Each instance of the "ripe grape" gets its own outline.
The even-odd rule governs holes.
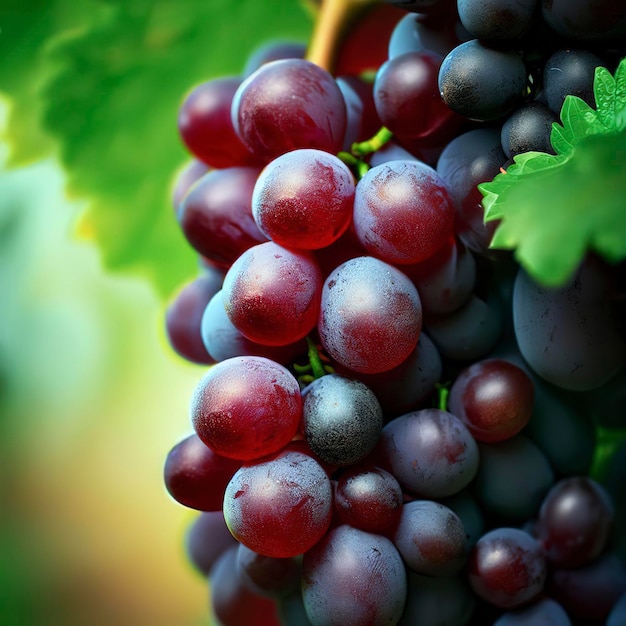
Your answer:
[[[492,121],[511,113],[523,100],[527,77],[527,72],[521,57],[516,51],[489,47],[477,38],[458,45],[444,59],[440,69],[438,82],[441,95],[444,101],[453,111],[470,119],[478,121]]]
[[[219,170],[211,170],[197,182],[186,196],[179,207],[178,218],[182,231],[192,247],[205,257],[219,264],[228,266],[241,254],[250,247],[266,240],[253,219],[251,206],[252,194],[259,170],[253,167],[233,167]]]
[[[471,365],[460,373],[450,389],[449,402],[449,410],[463,421],[476,439],[485,442],[495,442],[507,439],[518,433],[530,420],[534,402],[534,389],[532,381],[522,369],[509,362],[499,359],[485,359]]]
[[[201,440],[218,454],[231,458],[243,460],[256,459],[279,450],[289,442],[297,432],[302,414],[302,400],[298,381],[285,367],[266,358],[253,356],[231,358],[217,364],[208,371],[196,387],[191,405],[191,417],[194,428]]]
[[[521,268],[514,285],[513,302],[514,328],[519,349],[527,362],[537,374],[554,385],[566,389],[580,391],[593,389],[607,382],[623,365],[626,358],[626,340],[623,333],[624,321],[618,314],[613,298],[615,283],[610,271],[599,261],[589,258],[579,268],[576,273],[566,285],[556,288],[546,288],[536,282]]]
[[[211,604],[215,616],[222,626],[240,626],[244,624],[254,624],[260,626],[280,626],[275,600],[268,597],[260,595],[251,590],[246,584],[237,565],[237,557],[238,551],[236,547],[230,549],[223,554],[212,569],[210,579],[210,592]]]
[[[407,595],[407,579],[405,567],[399,553],[388,538],[343,525],[332,530],[312,549],[303,556],[303,598],[307,614],[312,624],[319,626],[323,624],[340,624],[344,626],[362,626],[380,624],[396,624],[402,615]]]
[[[613,507],[607,492],[597,483],[586,476],[564,478],[552,487],[544,499],[539,512],[536,532],[539,540],[549,561],[561,567],[574,568],[590,562],[603,552],[608,542],[613,521]]]
[[[268,242],[250,248],[235,261],[226,274],[222,291],[226,312],[233,325],[245,336],[252,341],[272,346],[284,346],[304,338],[315,326],[318,320],[322,283],[321,271],[312,255],[304,251],[291,251],[273,242]]]
[[[303,429],[305,438],[312,451],[326,463],[337,466],[346,466],[355,464],[370,454],[378,442],[383,424],[383,416],[381,406],[373,392],[362,382],[337,374],[332,374],[316,379],[303,390]]]
[[[574,569],[566,568],[551,568],[546,588],[551,597],[558,601],[573,619],[604,623],[612,609],[619,599],[626,591],[626,568],[623,561],[613,552],[609,551],[588,564]]]
[[[538,597],[543,589],[547,574],[547,565],[538,542],[525,532],[516,528],[500,527],[488,532],[480,538],[470,554],[468,561],[469,582],[475,593],[491,604],[506,609],[518,607]]]
[[[523,521],[536,515],[543,499],[554,481],[554,473],[544,454],[529,438],[521,433],[511,438],[495,444],[479,444],[481,462],[477,472],[474,488],[478,500],[487,511],[508,520]]]
[[[188,150],[198,158],[212,168],[225,168],[237,166],[258,164],[259,159],[242,142],[235,132],[230,114],[233,97],[241,82],[241,78],[232,76],[213,79],[197,85],[186,97],[179,111],[178,126],[180,134]]]
[[[332,492],[330,480],[321,465],[311,457],[300,452],[287,450],[267,460],[262,460],[253,465],[244,465],[235,474],[227,487],[224,499],[224,516],[229,529],[236,539],[252,550],[262,555],[279,558],[286,558],[305,553],[319,541],[327,530],[331,520]]]
[[[444,245],[452,233],[454,209],[447,188],[434,169],[418,161],[391,161],[370,169],[356,186],[353,222],[358,239],[371,254],[389,263],[416,263],[428,258]]]
[[[234,128],[245,145],[254,152],[261,155],[268,161],[288,151],[300,148],[313,148],[335,153],[341,149],[346,126],[346,108],[341,91],[333,78],[328,72],[311,62],[303,59],[283,59],[264,64],[244,80],[233,97],[231,113]]]
[[[454,512],[442,504],[428,500],[415,500],[404,504],[398,523],[393,535],[393,541],[409,568],[418,573],[430,576],[449,576],[457,573],[464,566],[467,553],[467,539],[465,529],[461,520]]]
[[[283,558],[271,557],[259,554],[240,543],[238,547],[237,564],[240,573],[246,584],[259,594],[274,597],[284,596],[295,591],[299,586],[300,564],[295,557]]]
[[[192,362],[200,364],[210,364],[215,361],[214,357],[208,352],[203,342],[201,334],[201,320],[206,307],[211,299],[221,288],[223,280],[223,273],[214,268],[205,272],[181,289],[170,303],[167,310],[165,323],[168,340],[173,349],[182,357]]]
[[[442,498],[458,492],[469,484],[476,474],[479,464],[479,457],[477,444],[461,420],[450,413],[437,409],[421,409],[398,417],[389,422],[383,429],[378,451],[384,461],[384,467],[389,469],[405,489],[419,497],[426,498]]]
[[[442,57],[436,53],[424,50],[406,53],[389,60],[378,69],[374,85],[374,100],[377,112],[383,125],[399,136],[415,138],[431,135],[446,124],[456,124],[455,115],[439,96],[437,86],[438,75]]]
[[[417,291],[409,279],[401,272],[392,266],[376,258],[364,256],[349,260],[331,272],[323,284],[318,331],[323,347],[333,359],[351,370],[364,373],[377,373],[392,369],[405,360],[417,345],[422,323],[421,305]]]
[[[194,519],[187,531],[185,537],[185,552],[190,562],[198,572],[207,577],[217,560],[228,550],[238,545],[225,523],[221,508],[216,511],[203,512]]]
[[[457,5],[460,19],[464,27],[475,37],[482,40],[509,42],[522,37],[528,31],[531,26],[538,0],[458,0]]]
[[[306,341],[299,341],[283,346],[270,346],[252,341],[243,335],[233,324],[227,314],[224,304],[222,289],[219,290],[211,299],[205,309],[201,319],[200,328],[201,337],[207,352],[217,362],[238,356],[263,356],[284,365],[290,364],[296,357],[306,353]]]
[[[335,507],[342,522],[356,528],[370,532],[382,534],[391,529],[398,520],[402,511],[403,496],[401,486],[393,475],[378,467],[372,466],[367,467],[349,469],[339,477],[335,492]]]
[[[171,449],[167,456],[164,468],[164,483],[171,496],[177,501],[185,506],[203,511],[221,511],[225,489],[232,476],[242,464],[238,461],[220,456],[202,442],[197,435],[192,434],[181,441]]]
[[[354,177],[345,164],[335,156],[323,151],[311,149],[300,149],[283,154],[265,167],[255,185],[252,200],[252,214],[259,228],[270,239],[282,246],[294,249],[316,249],[326,247],[338,239],[350,225],[355,187]]]

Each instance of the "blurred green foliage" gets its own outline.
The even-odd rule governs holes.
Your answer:
[[[177,112],[183,98],[193,85],[212,77],[240,73],[249,54],[265,41],[283,39],[307,42],[312,26],[311,15],[299,0],[241,0],[235,4],[221,0],[4,0],[0,11],[0,93],[9,99],[10,111],[4,138],[11,146],[10,165],[22,165],[55,152],[59,156],[67,174],[69,196],[87,200],[86,214],[82,215],[77,231],[98,244],[106,268],[146,276],[164,298],[196,273],[196,257],[177,228],[170,202],[171,183],[177,170],[188,159],[177,133]]]

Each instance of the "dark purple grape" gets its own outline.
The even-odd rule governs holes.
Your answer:
[[[329,274],[323,286],[318,329],[321,342],[327,353],[335,360],[351,370],[364,373],[378,373],[394,368],[407,358],[417,345],[422,323],[421,305],[417,291],[408,277],[394,267],[376,258],[364,256],[346,261]]]
[[[457,0],[457,6],[460,19],[464,27],[475,37],[482,40],[508,42],[523,37],[531,27],[537,4],[537,0]]]
[[[208,172],[209,168],[206,164],[201,161],[193,158],[178,171],[172,186],[171,199],[175,214],[177,214],[179,209],[180,204],[195,182]]]
[[[548,25],[563,37],[579,42],[601,42],[606,44],[612,42],[622,42],[626,34],[626,7],[623,3],[612,0],[542,0],[541,5],[543,18]]]
[[[343,145],[343,150],[350,152],[354,142],[359,142],[368,140],[380,129],[382,125],[375,106],[373,92],[373,85],[369,81],[357,76],[346,75],[337,77],[336,81],[343,95],[347,110],[347,122]]]
[[[214,614],[221,626],[241,626],[245,624],[254,624],[260,626],[280,626],[276,604],[274,599],[257,594],[246,585],[237,566],[237,548],[232,548],[223,554],[216,563],[211,572],[210,579],[210,593],[211,605]]]
[[[461,520],[465,529],[467,540],[467,548],[471,549],[486,530],[486,523],[484,514],[475,497],[470,494],[469,487],[453,495],[439,500],[439,502],[454,512]]]
[[[258,461],[255,465],[245,465],[236,472],[228,485],[224,499],[224,516],[231,533],[242,543],[259,554],[281,558],[285,558],[302,554],[313,547],[326,532],[331,521],[332,501],[331,483],[323,467],[311,457],[298,451],[286,450],[267,460]]]
[[[327,463],[337,466],[345,466],[352,465],[362,460],[372,452],[378,442],[383,424],[383,416],[381,406],[373,392],[362,382],[337,374],[332,374],[316,379],[303,390],[303,409],[302,420],[305,439],[313,452]]]
[[[442,504],[428,500],[414,500],[404,505],[392,538],[404,561],[410,569],[420,574],[431,576],[449,576],[457,573],[464,566],[467,553],[467,538],[464,526],[460,518],[451,510]]]
[[[504,613],[494,624],[494,626],[537,626],[541,624],[543,626],[571,626],[571,622],[567,614],[561,605],[549,598],[544,598],[536,601],[527,606]]]
[[[195,518],[188,529],[185,538],[185,552],[190,562],[203,576],[207,577],[213,566],[224,552],[231,548],[236,548],[238,544],[226,526],[222,510],[204,512]]]
[[[280,558],[265,556],[257,553],[240,543],[238,547],[237,564],[241,575],[246,584],[256,593],[273,597],[278,597],[287,595],[299,588],[300,564],[296,557]]]
[[[176,501],[185,506],[202,511],[221,511],[225,489],[228,483],[241,464],[239,461],[220,456],[202,442],[197,435],[192,434],[181,441],[171,449],[167,456],[164,468],[164,482],[169,493]]]
[[[466,626],[474,610],[475,598],[466,582],[459,577],[454,576],[446,577],[434,577],[420,575],[414,572],[409,572],[409,591],[405,610],[398,626]]]
[[[623,561],[615,553],[609,552],[586,565],[575,569],[551,568],[546,588],[550,596],[560,603],[572,619],[592,621],[603,624],[619,599],[626,591],[626,569]]]
[[[563,478],[550,489],[541,506],[536,527],[536,533],[548,560],[558,567],[573,568],[585,565],[599,556],[607,547],[613,522],[613,506],[607,492],[596,482],[587,476]]]
[[[337,482],[334,496],[335,508],[341,521],[351,526],[368,532],[384,534],[393,527],[398,520],[402,511],[403,497],[401,486],[393,475],[378,467],[372,466],[367,466],[363,468],[352,468],[341,474]]]
[[[402,615],[407,595],[407,577],[405,568],[399,553],[390,540],[385,537],[343,525],[332,530],[314,547],[304,555],[302,581],[303,599],[307,614],[313,625],[336,624],[343,626],[367,626],[396,624]]]
[[[558,476],[584,475],[589,472],[593,459],[597,438],[593,422],[577,397],[565,394],[537,379],[535,383],[535,401],[532,416],[524,432],[533,440],[546,456]]]
[[[502,328],[502,314],[500,308],[494,300],[485,301],[473,294],[467,302],[453,312],[444,315],[428,318],[425,324],[425,329],[435,344],[441,356],[452,361],[472,361],[486,356],[495,346],[501,334]]]
[[[515,334],[520,351],[534,372],[551,383],[564,389],[580,391],[589,390],[604,384],[623,367],[626,357],[626,337],[623,333],[624,321],[618,314],[614,298],[615,282],[607,268],[600,261],[589,258],[581,266],[569,282],[562,287],[548,288],[538,284],[521,268],[515,283],[513,298],[513,310]]]
[[[441,96],[446,104],[458,114],[477,121],[492,121],[507,115],[522,102],[527,82],[527,72],[521,57],[517,52],[487,47],[477,39],[462,43],[455,48],[444,58],[440,70],[438,83]]]
[[[198,84],[186,97],[180,109],[178,120],[179,132],[188,150],[201,161],[214,168],[224,168],[259,164],[259,159],[242,142],[235,132],[230,115],[232,99],[241,82],[240,77],[221,77]]]
[[[477,444],[461,420],[450,413],[437,409],[423,409],[403,415],[392,420],[384,427],[378,449],[384,464],[398,480],[403,488],[421,498],[444,498],[458,492],[470,483],[478,471],[479,457]]]
[[[442,56],[430,51],[424,50],[404,53],[389,60],[378,69],[374,84],[374,100],[377,112],[383,125],[395,134],[403,137],[412,138],[426,137],[440,131],[442,127],[452,124],[457,127],[459,123],[451,109],[444,103],[439,95],[437,82]]]
[[[436,347],[425,333],[421,333],[417,346],[409,356],[398,366],[388,371],[376,374],[365,374],[355,373],[354,376],[365,383],[375,394],[381,405],[384,415],[389,418],[397,417],[408,412],[425,406],[432,397],[437,384],[441,378],[442,370],[442,362]]]
[[[474,485],[476,496],[483,507],[489,512],[508,520],[523,521],[536,515],[543,499],[554,481],[554,473],[546,457],[532,441],[521,433],[507,440],[494,444],[479,444],[481,461]]]
[[[471,552],[468,559],[468,571],[470,586],[479,597],[493,605],[507,609],[521,606],[537,598],[543,589],[547,574],[547,564],[538,542],[526,532],[515,528],[501,527],[490,531],[481,537]]]
[[[206,307],[211,299],[221,288],[223,280],[223,273],[215,268],[205,272],[191,282],[186,284],[176,295],[169,305],[166,313],[165,326],[169,343],[178,354],[189,361],[200,364],[211,364],[216,361],[207,351],[202,339],[201,328],[201,320]]]
[[[483,442],[497,442],[511,437],[521,431],[531,419],[534,403],[534,389],[533,382],[524,370],[509,362],[501,359],[484,359],[464,369],[455,380],[450,390],[449,399],[449,410],[462,420],[476,439]]]
[[[256,167],[233,167],[220,170],[211,170],[194,185],[181,204],[178,213],[178,217],[183,233],[192,247],[205,257],[219,264],[228,266],[234,262],[237,257],[250,247],[266,240],[253,219],[251,206],[253,190],[259,171]]]
[[[342,147],[346,126],[346,108],[341,91],[331,75],[316,64],[303,59],[284,59],[266,63],[245,79],[234,96],[231,113],[236,132],[249,149],[269,160],[289,151],[300,148],[311,148],[337,153]]]
[[[519,154],[531,151],[537,151],[555,155],[550,139],[553,123],[560,121],[555,113],[542,103],[538,102],[530,102],[519,107],[504,123],[501,130],[501,138],[502,148],[507,157],[511,158]]]
[[[423,14],[412,14],[408,13],[398,21],[389,39],[388,58],[392,59],[409,52],[431,51],[443,57],[461,42],[456,27],[456,20],[436,17],[427,17]]]
[[[559,114],[564,100],[567,95],[573,95],[583,99],[590,107],[595,107],[595,100],[593,91],[594,73],[596,67],[605,65],[604,61],[598,56],[590,51],[582,49],[561,49],[550,56],[545,64],[543,72],[543,94],[547,101],[547,105],[554,113]]]
[[[445,182],[455,203],[455,231],[466,246],[474,252],[483,253],[487,251],[495,228],[495,222],[484,223],[484,210],[482,204],[482,195],[476,186],[480,183],[491,181],[500,171],[507,159],[501,147],[500,131],[496,128],[478,128],[461,134],[450,141],[443,150],[438,160],[436,170]]]
[[[429,316],[433,316],[450,313],[458,309],[469,300],[472,294],[476,280],[476,265],[473,255],[463,243],[452,236],[443,247],[426,260],[413,265],[404,265],[400,267],[414,283],[418,290],[424,313]]]

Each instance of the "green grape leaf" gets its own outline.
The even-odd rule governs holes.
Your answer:
[[[626,213],[623,200],[626,195],[626,59],[623,59],[613,77],[605,68],[596,68],[594,84],[595,109],[576,96],[566,96],[560,115],[561,124],[553,124],[551,142],[556,154],[530,152],[516,156],[512,165],[489,182],[478,185],[482,194],[485,221],[499,220],[490,247],[514,250],[518,260],[536,281],[548,286],[558,286],[567,281],[588,251],[597,252],[610,262],[618,262],[626,258]]]
[[[177,132],[177,112],[184,97],[195,84],[213,77],[240,73],[250,52],[265,41],[279,39],[308,41],[312,24],[311,16],[298,1],[260,3],[254,0],[239,0],[235,14],[228,0],[180,0],[172,3],[155,0],[127,0],[89,3],[96,13],[79,28],[64,31],[45,42],[46,61],[50,69],[40,90],[41,124],[48,136],[54,139],[67,176],[69,196],[85,200],[86,210],[79,223],[78,233],[96,242],[106,268],[147,276],[164,297],[197,272],[197,256],[179,233],[170,199],[171,186],[177,169],[189,160]],[[15,98],[14,109],[21,107],[21,99]],[[13,139],[19,135],[13,127]]]
[[[5,128],[0,134],[0,139],[11,146],[7,165],[11,167],[23,166],[50,154],[54,143],[41,126],[40,121],[45,106],[39,91],[52,70],[47,51],[49,42],[61,34],[87,27],[103,18],[111,10],[100,2],[66,0],[3,0],[0,8],[0,96],[8,101],[9,113]]]

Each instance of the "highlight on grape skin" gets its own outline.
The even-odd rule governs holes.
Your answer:
[[[346,165],[337,157],[321,150],[301,149],[289,152],[273,160],[260,174],[255,185],[252,200],[252,214],[261,231],[270,239],[280,245],[290,248],[311,250],[326,247],[338,239],[350,225],[355,186],[354,177]]]
[[[262,460],[253,465],[244,465],[234,475],[226,489],[224,500],[224,515],[228,528],[236,539],[255,552],[271,557],[286,558],[305,553],[317,543],[326,532],[331,521],[332,495],[331,483],[324,469],[311,457],[300,452],[287,450],[268,460]]]
[[[421,303],[416,289],[409,279],[396,268],[373,257],[358,257],[341,264],[325,280],[322,292],[318,330],[322,344],[331,357],[352,370],[365,373],[377,373],[391,369],[404,361],[417,345],[422,324]]]
[[[454,209],[452,201],[444,183],[433,168],[418,161],[391,161],[370,169],[357,184],[354,205],[354,226],[359,241],[372,255],[390,263],[406,264],[419,262],[428,258],[444,245],[452,234]]]
[[[317,324],[322,286],[322,275],[315,258],[305,251],[290,251],[270,241],[253,247],[242,254],[230,268],[225,277],[222,292],[227,315],[235,327],[247,338],[258,343],[274,346],[284,346],[304,338]]]
[[[302,148],[314,148],[336,154],[342,147],[343,137],[346,127],[346,108],[341,91],[330,74],[310,61],[302,59],[282,59],[264,64],[244,80],[233,97],[231,113],[234,128],[238,135],[249,149],[269,160],[291,150]]]
[[[256,459],[279,450],[292,440],[299,426],[302,413],[302,400],[298,381],[286,368],[264,357],[235,357],[214,365],[201,380],[194,393],[191,405],[191,418],[195,431],[203,442],[221,456],[242,460]]]

